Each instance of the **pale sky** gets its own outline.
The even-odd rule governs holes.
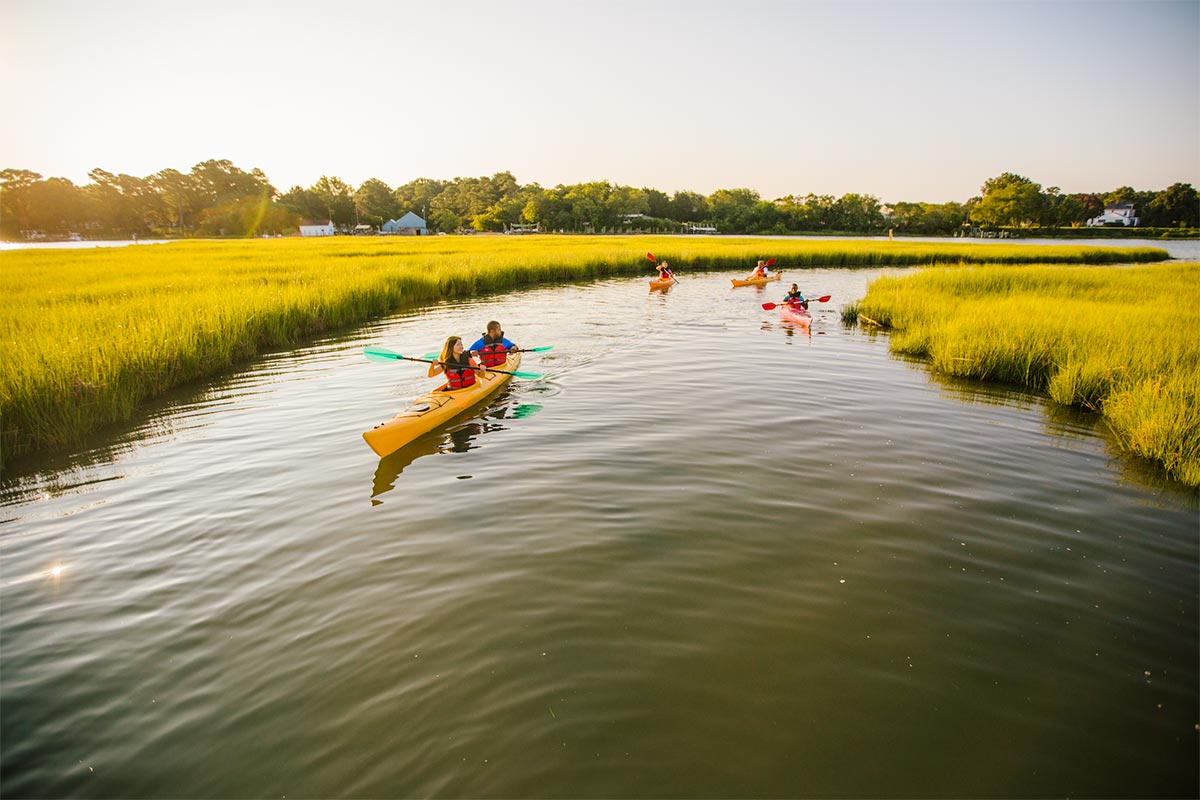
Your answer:
[[[90,169],[145,176],[169,167],[185,172],[201,160],[227,158],[245,170],[260,167],[280,191],[332,175],[356,185],[373,176],[394,187],[421,176],[446,179],[510,170],[520,183],[557,184],[601,180],[668,191],[748,187],[770,199],[789,194],[872,194],[886,201],[965,202],[988,179],[1008,170],[1064,191],[1159,190],[1181,180],[1200,187],[1200,0],[1097,2],[817,2],[765,0],[455,2],[154,0],[0,0],[0,165],[87,183]]]

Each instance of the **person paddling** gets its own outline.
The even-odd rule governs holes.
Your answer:
[[[507,351],[518,349],[517,345],[506,338],[499,321],[488,321],[485,333],[467,349],[472,353],[479,354],[483,367],[498,367],[504,364],[508,358]]]
[[[655,265],[659,273],[658,281],[670,281],[674,277],[673,272],[669,267],[669,262],[663,261]]]
[[[807,310],[809,306],[809,302],[800,291],[797,284],[793,283],[783,301],[783,303],[795,310]]]
[[[446,341],[437,362],[430,365],[428,372],[430,378],[444,373],[447,381],[445,388],[449,390],[463,389],[475,384],[476,380],[475,372],[479,369],[486,369],[464,349],[461,337],[451,335]]]
[[[748,276],[747,280],[761,279],[768,277],[768,269],[764,260],[759,260],[753,272]]]

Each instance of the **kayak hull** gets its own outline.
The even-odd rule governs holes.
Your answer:
[[[362,434],[365,441],[378,456],[384,457],[394,452],[423,434],[438,427],[497,393],[510,379],[511,375],[493,371],[478,373],[476,383],[468,388],[450,391],[440,387],[419,397],[393,418]],[[506,363],[495,368],[510,371],[518,370],[521,360],[521,352],[509,353]]]
[[[779,305],[780,316],[783,321],[792,323],[803,328],[807,329],[811,326],[812,318],[808,312],[798,309],[793,309],[785,303]]]
[[[740,286],[763,285],[774,281],[778,281],[782,279],[782,273],[776,273],[775,275],[767,278],[737,279],[731,279],[733,286]]]
[[[673,278],[666,280],[649,280],[649,287],[651,291],[661,291],[666,290],[673,286],[677,281]]]

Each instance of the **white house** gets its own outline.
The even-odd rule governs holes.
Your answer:
[[[1105,207],[1102,214],[1086,221],[1086,226],[1102,226],[1108,223],[1117,223],[1128,226],[1136,226],[1138,222],[1133,204],[1127,202],[1111,204]]]
[[[305,224],[301,224],[299,228],[301,236],[331,236],[335,235],[335,231],[331,221],[324,222],[312,222]]]
[[[429,235],[425,220],[412,212],[408,212],[399,219],[391,220],[384,223],[381,229],[383,233],[402,235]]]

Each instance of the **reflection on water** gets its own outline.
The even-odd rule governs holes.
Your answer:
[[[478,418],[455,424],[449,429],[442,428],[424,435],[380,460],[372,481],[372,505],[383,503],[378,497],[394,488],[397,479],[401,473],[419,458],[440,453],[464,453],[483,446],[481,439],[487,434],[508,429],[502,422],[509,419],[519,420],[529,417],[542,408],[542,404],[513,402],[511,386],[504,389],[498,397],[474,412],[482,415]]]

